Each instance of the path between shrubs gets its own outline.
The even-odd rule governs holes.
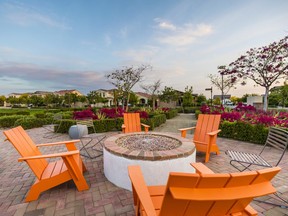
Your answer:
[[[184,114],[180,113],[175,117],[171,119],[167,119],[165,123],[154,129],[155,132],[166,132],[181,133],[177,130],[181,128],[191,127],[196,125],[196,121],[195,114]]]

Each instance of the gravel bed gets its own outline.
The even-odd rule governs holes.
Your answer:
[[[152,134],[135,134],[133,135],[129,135],[122,137],[121,137],[116,140],[116,144],[121,147],[126,148],[130,150],[134,150],[153,151],[162,151],[174,149],[180,146],[182,142],[177,139],[170,137],[162,135]]]

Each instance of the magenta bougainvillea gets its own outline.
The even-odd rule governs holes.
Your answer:
[[[234,110],[230,111],[225,111],[224,109],[217,107],[212,107],[212,109],[206,105],[202,106],[201,108],[201,112],[205,114],[221,114],[221,121],[237,122],[237,121],[241,122],[245,122],[251,124],[260,124],[266,126],[266,127],[273,126],[288,127],[288,113],[286,112],[271,112],[273,111],[266,112],[262,110],[256,110],[256,108],[252,106],[248,106],[244,104],[239,104]]]
[[[98,112],[105,115],[106,118],[110,118],[110,119],[123,117],[124,109],[123,110],[120,106],[119,108],[101,108]],[[88,109],[81,111],[75,111],[73,114],[73,119],[78,119],[93,118],[94,120],[99,119],[97,115],[97,114],[94,113],[91,108],[88,108]],[[149,118],[149,116],[147,112],[145,111],[134,111],[140,114],[140,118],[144,118],[145,119]]]
[[[116,108],[103,108],[99,110],[99,112],[105,114],[107,118],[114,118],[123,117],[124,109],[123,109],[120,107]]]
[[[95,114],[90,108],[82,111],[77,111],[73,112],[73,119],[83,119],[87,118],[98,119],[97,115],[95,115]]]

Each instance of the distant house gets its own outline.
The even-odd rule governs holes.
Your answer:
[[[114,91],[117,89],[104,90],[106,89],[99,89],[94,91],[97,92],[101,97],[106,99],[107,101],[107,103],[103,104],[105,103],[98,103],[94,105],[97,107],[101,107],[105,105],[108,105],[106,106],[110,107],[114,105]]]
[[[139,100],[139,104],[142,105],[147,105],[148,103],[148,101],[151,97],[151,95],[146,93],[139,92],[135,92],[135,93]]]
[[[78,96],[83,96],[83,94],[79,91],[75,89],[71,89],[73,90],[62,90],[56,91],[53,93],[60,96],[64,96],[66,94],[76,94]]]
[[[28,93],[11,93],[7,95],[9,96],[7,97],[12,97],[19,98],[21,95],[26,94]],[[30,92],[29,94],[31,94]]]
[[[95,104],[95,106],[100,107],[104,105],[110,106],[114,106],[115,105],[114,96],[114,91],[116,91],[116,89],[104,90],[106,89],[99,89],[94,91],[100,94],[99,95],[107,100],[107,103],[104,104],[102,103]],[[151,96],[148,94],[140,92],[135,92],[135,94],[139,99],[139,104],[148,104],[148,100]],[[118,105],[121,105],[121,101],[120,104]]]

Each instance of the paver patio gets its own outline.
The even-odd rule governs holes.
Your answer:
[[[0,130],[0,210],[0,216],[17,215],[33,216],[46,215],[95,215],[99,216],[128,215],[134,215],[132,192],[122,189],[114,185],[107,180],[103,172],[103,160],[102,156],[92,160],[91,159],[83,158],[88,171],[84,175],[90,187],[88,191],[78,192],[73,182],[65,183],[41,194],[40,198],[36,201],[25,203],[24,199],[28,190],[35,180],[35,176],[25,162],[20,164],[18,161],[19,155],[9,142],[4,142],[3,130]],[[210,160],[206,165],[215,172],[238,172],[233,167],[229,165],[229,158],[224,153],[226,149],[235,149],[252,152],[259,152],[262,146],[222,138],[218,138],[218,143],[221,153],[219,156],[212,154]],[[288,151],[279,166],[283,169],[273,180],[273,184],[284,199],[288,200]],[[266,215],[277,216],[288,215],[288,209],[282,208],[267,204],[253,201],[252,205],[259,213],[259,215]],[[181,115],[168,121],[164,126],[156,129],[158,131],[176,132],[176,128],[190,126],[188,122],[192,120],[185,115]],[[70,139],[66,133],[51,140],[43,138],[44,128],[34,128],[27,131],[36,144]],[[41,151],[45,153],[58,151],[62,151],[63,147],[44,147]],[[272,159],[275,154],[273,149],[263,157]],[[276,199],[272,199],[270,195],[260,199],[276,203]],[[204,154],[197,155],[197,162],[204,162]],[[114,133],[107,133],[108,137]]]

